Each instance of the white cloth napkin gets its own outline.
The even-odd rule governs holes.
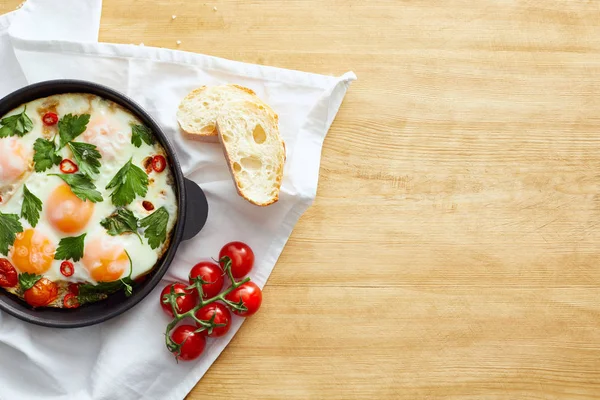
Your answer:
[[[356,78],[353,73],[333,77],[247,64],[192,53],[140,46],[97,43],[102,0],[29,0],[20,10],[0,17],[0,97],[26,84],[49,79],[66,78],[89,80],[109,86],[126,94],[142,105],[161,125],[174,144],[185,175],[199,184],[207,194],[210,210],[207,225],[197,237],[182,244],[161,286],[134,308],[121,316],[97,326],[70,330],[59,330],[33,326],[0,312],[0,400],[24,399],[87,400],[111,399],[182,399],[200,379],[238,330],[244,319],[236,318],[228,336],[210,340],[204,353],[198,361],[177,363],[165,348],[163,333],[169,318],[160,311],[159,292],[167,282],[185,279],[191,266],[200,260],[216,256],[221,246],[231,240],[244,240],[254,249],[257,259],[251,278],[262,287],[266,282],[296,222],[315,198],[322,142],[341,104],[350,82]],[[192,89],[202,85],[234,83],[250,87],[280,115],[280,129],[287,146],[287,158],[280,202],[264,209],[251,205],[237,195],[218,144],[193,143],[181,138],[175,116],[179,101]]]

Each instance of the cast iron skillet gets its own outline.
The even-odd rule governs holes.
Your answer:
[[[157,123],[138,105],[126,96],[107,87],[90,82],[74,80],[53,80],[33,84],[13,92],[0,100],[0,116],[27,102],[52,95],[66,93],[85,93],[94,94],[117,103],[134,114],[140,121],[151,129],[166,151],[169,164],[175,180],[175,189],[178,200],[178,216],[169,248],[153,270],[144,281],[135,285],[132,296],[126,297],[122,290],[110,296],[106,300],[86,305],[76,309],[56,309],[50,308],[32,309],[29,305],[12,294],[0,289],[0,308],[10,314],[25,321],[39,325],[58,328],[74,328],[92,325],[105,321],[121,314],[134,306],[150,293],[160,281],[167,270],[181,241],[194,237],[204,226],[208,213],[208,204],[203,191],[193,182],[184,178],[175,151]]]

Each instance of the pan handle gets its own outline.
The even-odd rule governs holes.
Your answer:
[[[208,204],[206,196],[200,187],[194,182],[184,177],[184,182],[186,194],[185,199],[186,197],[186,218],[184,228],[183,236],[182,240],[188,240],[196,236],[204,226],[207,220],[208,214]]]

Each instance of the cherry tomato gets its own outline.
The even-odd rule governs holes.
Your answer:
[[[58,121],[58,116],[57,114],[52,112],[48,112],[42,117],[43,123],[48,126],[50,126],[55,125]]]
[[[24,292],[24,298],[27,303],[34,307],[42,307],[48,305],[56,299],[58,295],[58,288],[56,284],[46,278],[42,278],[36,282],[34,286]]]
[[[74,273],[74,266],[72,262],[68,261],[63,261],[60,266],[60,273],[66,277],[71,277]]]
[[[190,284],[193,284],[196,277],[201,277],[207,283],[202,285],[203,291],[203,298],[206,299],[216,296],[220,293],[224,283],[223,271],[219,265],[209,261],[204,261],[195,265],[191,270],[189,276],[189,280]]]
[[[172,340],[176,343],[181,345],[179,352],[172,352],[180,359],[186,361],[193,360],[199,357],[204,350],[206,342],[205,337],[200,333],[195,332],[197,328],[191,325],[181,325],[176,328],[171,335]]]
[[[159,173],[163,171],[166,167],[166,160],[164,156],[160,155],[155,155],[152,159],[152,167],[155,172]]]
[[[231,324],[231,313],[223,304],[215,302],[207,305],[198,310],[195,314],[198,319],[208,321],[215,315],[214,320],[214,324],[226,324],[222,327],[215,327],[209,335],[208,330],[201,331],[201,333],[209,337],[220,337],[225,335],[229,331]],[[200,329],[201,325],[197,323],[197,325]]]
[[[68,286],[68,288],[69,292],[76,296],[80,295],[79,294],[79,284],[75,283],[70,283]]]
[[[262,291],[256,284],[250,281],[243,284],[225,296],[226,300],[235,303],[239,303],[240,299],[242,300],[244,305],[247,309],[247,311],[242,312],[232,309],[231,311],[236,315],[245,317],[250,316],[256,313],[260,307],[262,302]]]
[[[253,251],[247,244],[237,241],[235,242],[231,242],[225,245],[221,250],[219,254],[219,260],[226,256],[231,259],[231,271],[234,278],[239,279],[247,275],[251,270],[253,266],[255,257]],[[224,267],[225,265],[222,261],[220,266]]]
[[[181,314],[186,312],[190,310],[196,306],[197,302],[197,294],[193,291],[186,289],[187,285],[180,283],[174,283],[166,286],[161,293],[160,302],[163,309],[169,316],[173,317],[172,307],[168,301],[166,304],[162,301],[165,299],[165,295],[171,293],[171,287],[173,287],[175,293],[184,293],[184,295],[176,297],[177,312]]]
[[[18,280],[18,275],[14,267],[7,258],[0,258],[0,287],[13,287],[17,284]]]
[[[67,293],[64,297],[63,302],[63,306],[66,308],[78,308],[80,305],[78,300],[77,295],[76,295],[72,293]]]
[[[72,161],[68,159],[63,159],[60,163],[60,171],[66,174],[71,174],[76,173],[79,169],[77,165]]]

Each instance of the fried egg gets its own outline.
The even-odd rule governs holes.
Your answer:
[[[171,234],[177,218],[177,199],[169,166],[161,173],[147,167],[149,158],[158,155],[167,156],[159,142],[149,145],[143,141],[139,148],[132,144],[132,126],[142,124],[132,113],[112,102],[91,94],[69,93],[36,100],[26,104],[26,113],[33,123],[33,129],[21,137],[16,135],[0,139],[0,212],[4,214],[17,214],[24,230],[18,233],[7,254],[0,254],[0,258],[7,258],[20,274],[26,273],[38,275],[57,283],[61,289],[58,298],[49,305],[60,308],[69,283],[92,284],[115,281],[128,277],[135,279],[150,272],[168,248]],[[68,114],[90,114],[85,130],[72,141],[93,144],[101,155],[99,173],[91,178],[96,190],[101,193],[103,201],[82,200],[60,176],[65,175],[58,164],[42,172],[36,172],[34,166],[34,144],[38,139],[53,140],[58,145],[58,126],[45,126],[41,118],[49,111],[58,114],[59,120]],[[143,229],[114,236],[100,223],[119,209],[111,200],[112,189],[106,189],[109,183],[129,160],[148,175],[147,193],[143,197],[138,195],[125,207],[140,221],[162,207],[168,212],[167,237],[158,248],[152,249]],[[83,241],[83,255],[78,261],[72,260],[74,273],[66,277],[60,270],[64,260],[55,258],[62,239],[85,235]],[[33,227],[21,214],[24,198],[24,186],[42,202],[38,223]],[[61,158],[77,163],[68,145],[57,150]],[[23,291],[18,286],[6,289],[23,298]],[[0,118],[21,113],[25,104]],[[148,210],[142,205],[147,201],[153,206]]]

